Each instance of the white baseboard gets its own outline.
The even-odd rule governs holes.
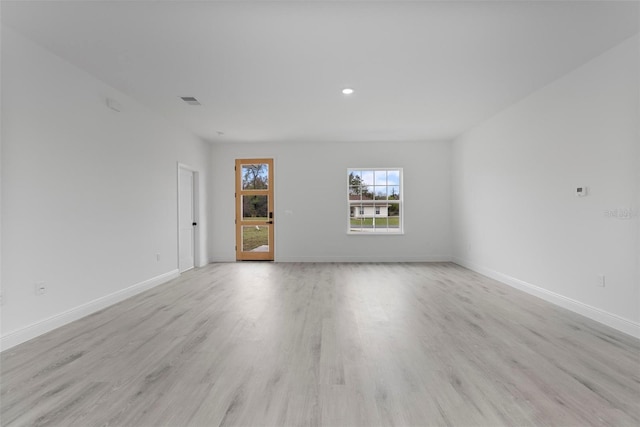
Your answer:
[[[387,262],[409,262],[413,263],[420,262],[451,262],[452,260],[451,256],[439,255],[433,256],[414,256],[410,257],[404,256],[397,257],[389,256],[307,256],[276,256],[276,262],[289,263],[287,262],[312,263],[325,263],[329,262],[340,263],[369,263],[376,262],[380,263]]]
[[[235,262],[236,260],[236,256],[235,252],[226,254],[218,255],[212,255],[209,260],[209,263],[222,263]]]
[[[451,256],[447,255],[419,256],[410,256],[412,257],[402,256],[397,257],[389,256],[379,256],[377,257],[367,256],[281,256],[275,254],[275,262],[288,263],[326,263],[330,262],[339,263],[347,263],[351,262],[356,263],[379,262],[452,262]],[[231,256],[213,256],[210,262],[219,263],[236,262],[235,253]]]
[[[559,306],[606,325],[617,330],[640,339],[640,323],[629,320],[603,310],[575,300],[499,272],[478,265],[457,257],[453,257],[452,261],[457,264],[498,281]]]
[[[99,298],[71,309],[4,335],[0,339],[0,351],[3,351],[74,321],[122,301],[135,295],[171,280],[179,276],[179,271],[176,269],[136,284],[108,295]]]

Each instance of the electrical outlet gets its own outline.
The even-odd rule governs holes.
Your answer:
[[[35,283],[35,294],[38,295],[42,295],[46,293],[47,292],[47,288],[45,282],[41,281]]]
[[[159,263],[160,259],[160,255],[158,252],[156,255],[156,261],[158,261]]]
[[[605,276],[603,275],[597,275],[597,277],[596,286],[601,287],[605,287]]]

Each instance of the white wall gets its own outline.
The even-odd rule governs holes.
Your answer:
[[[235,261],[234,208],[234,159],[239,158],[272,157],[275,162],[275,261],[308,261],[313,262],[336,261],[423,261],[450,260],[450,142],[405,142],[377,143],[319,143],[217,144],[212,147],[212,167],[212,235],[210,253],[214,261]],[[348,215],[346,181],[348,167],[402,167],[404,176],[404,235],[347,235],[347,221]]]
[[[638,253],[639,171],[639,40],[637,35],[582,66],[466,133],[454,142],[452,157],[453,223],[453,248],[455,261],[635,335],[640,333]],[[605,211],[632,209],[632,218],[621,219],[606,216]],[[574,194],[577,186],[588,186],[589,196],[580,199]],[[598,275],[606,275],[606,287],[596,287]]]
[[[177,272],[177,162],[185,163],[200,171],[200,223],[201,241],[199,265],[207,263],[207,205],[210,146],[186,131],[173,127],[126,96],[4,27],[2,31],[2,284],[3,302],[1,318],[2,344],[5,348],[175,276]],[[105,97],[115,98],[124,110],[119,113],[105,107]],[[45,295],[35,296],[34,283],[44,281],[48,289]]]

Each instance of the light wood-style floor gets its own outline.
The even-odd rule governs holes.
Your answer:
[[[304,264],[232,263],[215,264],[183,274],[180,278],[7,351],[1,354],[1,425],[6,426],[43,425],[74,426],[260,426],[345,426],[408,425],[431,426],[515,426],[538,425],[569,426],[640,426],[640,341],[452,264]]]

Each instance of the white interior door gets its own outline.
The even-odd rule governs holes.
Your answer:
[[[195,227],[197,226],[194,214],[194,172],[190,170],[180,167],[179,170],[179,189],[178,193],[179,205],[178,213],[179,229],[179,271],[182,272],[194,268],[195,240]]]

